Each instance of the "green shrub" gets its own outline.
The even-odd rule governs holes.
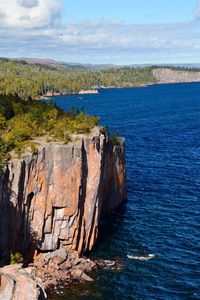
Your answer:
[[[9,95],[0,95],[0,168],[3,168],[5,160],[9,151],[14,150],[16,154],[21,155],[24,148],[31,147],[32,152],[36,152],[36,146],[31,141],[34,137],[41,136],[46,136],[49,141],[62,141],[67,144],[70,140],[70,134],[74,133],[78,133],[88,134],[93,127],[98,123],[99,119],[94,116],[89,116],[84,112],[73,108],[68,112],[64,112],[52,103],[46,104],[42,102],[29,100],[26,101],[22,100],[17,96]]]
[[[30,126],[26,118],[26,115],[17,115],[8,121],[8,125],[10,128],[9,134],[7,135],[10,141],[14,143],[14,144],[22,142],[30,138],[32,134],[32,131]]]
[[[23,261],[23,257],[21,253],[17,252],[15,253],[11,253],[10,256],[10,265],[13,265],[18,263],[22,263]]]
[[[0,115],[0,131],[4,130],[6,126],[6,121],[5,117],[1,114]]]

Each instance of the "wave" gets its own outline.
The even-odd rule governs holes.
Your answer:
[[[131,259],[135,260],[146,261],[151,259],[155,257],[155,255],[153,254],[148,254],[146,255],[139,255],[135,256],[131,255],[127,255],[128,258]]]

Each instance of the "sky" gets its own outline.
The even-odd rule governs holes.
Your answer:
[[[200,0],[104,0],[98,1],[90,0],[0,0],[0,57],[25,57],[53,59],[66,62],[102,64],[144,64],[149,63],[153,64],[168,63],[200,63]]]

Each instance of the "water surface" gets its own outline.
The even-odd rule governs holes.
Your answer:
[[[121,134],[126,140],[127,179],[128,187],[128,198],[126,203],[110,217],[109,223],[104,222],[98,244],[90,256],[94,257],[111,258],[120,257],[125,264],[125,268],[118,272],[101,271],[93,275],[96,283],[88,285],[76,284],[59,296],[54,295],[52,299],[97,299],[101,300],[124,299],[186,299],[200,299],[200,83],[195,83],[185,84],[159,85],[145,88],[125,89],[110,89],[102,90],[98,95],[82,95],[80,100],[76,95],[59,97],[55,98],[57,105],[66,110],[72,106],[83,107],[86,112],[100,116],[102,124],[107,124],[112,132],[120,128]],[[148,261],[129,260],[127,254],[133,255],[154,253],[156,257]]]

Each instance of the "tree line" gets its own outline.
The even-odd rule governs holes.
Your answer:
[[[0,93],[5,95],[16,94],[23,99],[29,99],[27,98],[35,99],[48,94],[57,93],[61,94],[70,93],[76,93],[84,89],[95,89],[103,87],[133,87],[156,82],[155,78],[152,74],[152,68],[150,67],[139,68],[131,67],[123,67],[100,70],[90,70],[78,68],[72,68],[64,66],[58,66],[46,65],[38,63],[30,64],[24,61],[15,61],[7,59],[0,59]]]

